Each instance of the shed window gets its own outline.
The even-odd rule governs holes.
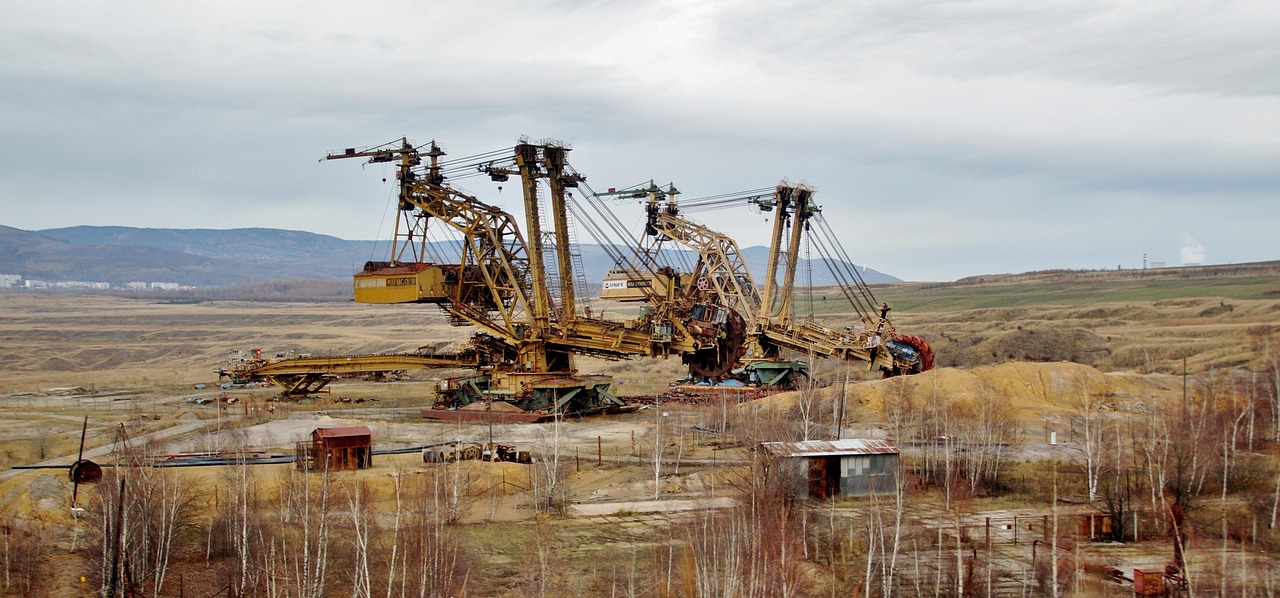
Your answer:
[[[850,456],[842,458],[842,477],[851,477],[867,475],[872,466],[872,456]]]

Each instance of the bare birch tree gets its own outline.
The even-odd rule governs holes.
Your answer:
[[[97,552],[102,555],[103,592],[126,592],[136,594],[162,595],[177,537],[192,524],[195,511],[194,498],[197,492],[189,480],[169,469],[152,467],[152,446],[131,446],[122,435],[112,456],[124,467],[114,467],[97,487],[96,498],[99,506],[91,511],[90,524],[99,530]]]
[[[568,473],[568,465],[562,457],[563,443],[561,431],[561,416],[557,415],[549,429],[543,428],[537,432],[536,448],[540,456],[532,470],[535,508],[542,512],[550,513],[559,512],[567,507],[569,494]]]
[[[664,455],[663,412],[660,402],[655,402],[654,407],[654,424],[652,430],[653,441],[651,453],[651,462],[653,474],[653,484],[654,500],[658,500],[661,494],[660,477],[662,465],[662,459]]]
[[[10,517],[3,525],[1,532],[3,536],[4,584],[5,593],[16,595],[34,595],[37,577],[49,546],[46,535],[47,530],[44,524],[37,520],[22,520]]]
[[[1099,485],[1103,470],[1106,466],[1107,445],[1106,424],[1103,418],[1102,411],[1105,406],[1093,396],[1087,385],[1087,380],[1080,378],[1076,407],[1078,412],[1072,419],[1072,424],[1075,429],[1075,435],[1078,439],[1077,446],[1084,458],[1087,493],[1089,501],[1096,501],[1099,497]]]
[[[353,544],[353,558],[351,564],[352,586],[352,596],[359,598],[372,598],[372,579],[370,571],[370,539],[376,526],[369,504],[367,485],[361,479],[353,479],[344,487],[348,514],[351,526],[351,532],[348,539]]]
[[[411,487],[407,501],[410,509],[402,536],[404,542],[400,596],[416,596],[420,598],[448,598],[465,595],[470,566],[460,545],[455,529],[456,515],[452,509],[451,482],[448,472],[438,469],[420,478],[421,483]]]

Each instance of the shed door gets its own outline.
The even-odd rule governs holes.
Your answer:
[[[811,458],[806,460],[808,461],[808,477],[809,493],[813,498],[822,499],[829,497],[832,491],[832,480],[834,472],[829,472],[828,461],[822,458]]]

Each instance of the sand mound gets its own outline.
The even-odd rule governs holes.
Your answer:
[[[1070,362],[1047,363],[1011,362],[968,370],[940,368],[917,375],[858,383],[848,386],[844,397],[850,407],[856,405],[875,413],[884,413],[884,406],[892,401],[931,401],[935,398],[945,401],[974,402],[989,396],[1008,398],[1025,418],[1036,418],[1042,415],[1072,409],[1086,393],[1090,398],[1118,405],[1124,403],[1149,403],[1169,397],[1181,390],[1175,376],[1125,373],[1108,374],[1089,366]],[[765,407],[788,409],[794,406],[801,395],[798,391],[778,394],[753,402],[756,408]],[[818,390],[818,397],[824,400],[839,391],[838,386]]]
[[[0,484],[0,501],[4,506],[0,508],[0,515],[25,519],[53,516],[69,506],[71,493],[71,484],[67,477],[66,470],[60,469],[51,469],[25,472]],[[85,486],[80,494],[84,495],[84,490],[91,487]],[[80,506],[84,506],[83,498]]]

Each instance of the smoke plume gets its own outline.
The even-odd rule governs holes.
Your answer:
[[[1182,236],[1182,247],[1180,252],[1181,262],[1184,266],[1192,264],[1205,264],[1205,249],[1202,244],[1189,235],[1184,233]]]

